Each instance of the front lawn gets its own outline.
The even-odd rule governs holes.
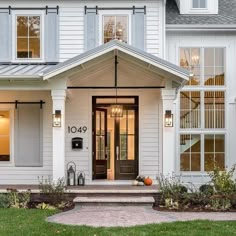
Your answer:
[[[156,235],[171,236],[173,235],[178,236],[182,236],[186,235],[191,236],[226,236],[236,235],[236,222],[229,221],[225,222],[218,222],[200,221],[157,224],[127,228],[94,228],[82,226],[67,226],[45,222],[46,217],[55,213],[57,211],[29,209],[0,209],[0,236],[15,236],[13,235],[21,236],[31,236],[35,235],[44,236],[58,235],[69,236],[75,235],[80,236],[107,236],[105,235],[114,236],[118,235],[121,236],[145,236],[149,235],[151,236]]]

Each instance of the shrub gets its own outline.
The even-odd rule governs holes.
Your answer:
[[[45,179],[42,176],[41,181],[39,178],[39,188],[41,193],[44,194],[49,194],[50,196],[50,203],[55,206],[59,204],[63,199],[63,197],[66,187],[65,183],[63,178],[59,179],[55,184],[54,182],[49,179],[51,178]]]
[[[15,189],[8,189],[8,193],[7,196],[9,204],[9,207],[14,208],[27,208],[30,201],[31,192],[32,191],[28,190],[24,192],[19,192]]]
[[[168,176],[166,177],[162,175],[161,176],[157,178],[159,184],[161,195],[161,203],[165,205],[166,207],[170,208],[170,206],[175,207],[173,208],[178,208],[180,203],[182,202],[185,193],[186,194],[188,190],[182,183],[181,184],[180,177],[174,176]]]
[[[9,200],[7,194],[0,194],[0,208],[8,208],[10,204],[9,205]]]
[[[203,186],[202,184],[199,188],[199,190],[202,194],[203,193],[207,195],[212,195],[214,192],[214,187],[213,186],[208,184],[204,184]]]
[[[211,198],[209,202],[209,208],[214,211],[226,211],[230,209],[232,207],[230,199],[229,199],[226,197],[221,196],[218,196]]]
[[[217,167],[215,166],[213,170],[214,171],[209,172],[209,175],[212,183],[216,192],[220,194],[231,194],[235,192],[236,192],[236,183],[234,179],[233,181],[233,177],[236,167],[236,165],[235,165],[228,171],[226,170],[222,171]]]

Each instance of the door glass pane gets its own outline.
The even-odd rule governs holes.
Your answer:
[[[129,110],[128,113],[128,134],[135,134],[135,111],[133,110]]]
[[[96,135],[100,135],[101,134],[100,131],[101,127],[100,126],[100,112],[98,111],[96,111]]]
[[[125,134],[120,134],[120,160],[126,160],[128,159],[127,152],[128,141],[127,138],[128,136]]]
[[[134,160],[135,158],[135,136],[133,135],[129,135],[128,138],[128,160]]]
[[[123,117],[121,117],[119,118],[120,124],[120,134],[127,134],[127,130],[128,126],[127,128],[128,121],[128,117],[127,114],[128,116],[128,112],[129,111],[125,110],[123,112]]]
[[[99,160],[105,160],[105,136],[97,136],[96,139],[96,159]]]

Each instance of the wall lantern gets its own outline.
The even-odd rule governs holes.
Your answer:
[[[84,186],[85,184],[85,173],[84,172],[80,172],[78,175],[78,186]]]
[[[55,114],[53,114],[53,127],[61,127],[61,110],[55,110]]]
[[[171,110],[166,110],[165,113],[165,127],[173,127],[173,113],[172,115]]]
[[[73,162],[69,162],[67,165],[67,186],[75,186],[76,184],[76,164]]]

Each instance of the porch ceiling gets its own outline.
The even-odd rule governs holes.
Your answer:
[[[177,66],[152,55],[115,40],[91,50],[67,61],[59,64],[48,70],[43,73],[44,79],[59,78],[66,78],[68,81],[68,87],[103,88],[115,87],[115,55],[117,55],[118,62],[117,69],[117,87],[165,87],[167,82],[175,82],[180,86],[188,80],[189,76],[189,72]]]

